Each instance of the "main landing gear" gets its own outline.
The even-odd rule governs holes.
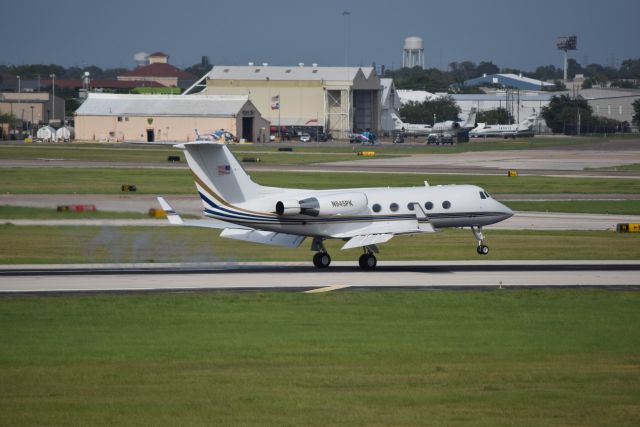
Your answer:
[[[477,252],[480,255],[487,255],[489,252],[489,247],[484,244],[484,236],[482,232],[482,227],[480,226],[472,226],[471,229],[477,241],[478,241]]]
[[[320,269],[327,268],[331,262],[331,258],[326,249],[323,243],[323,239],[317,237],[314,238],[311,246],[311,251],[318,251],[313,257],[313,262],[315,267]]]
[[[366,270],[372,270],[376,268],[377,263],[377,259],[370,249],[366,246],[364,249],[365,252],[359,257],[359,265],[361,269]]]
[[[323,239],[315,237],[311,246],[311,250],[316,252],[313,257],[313,263],[316,268],[321,269],[328,268],[331,262],[331,258],[326,249],[323,243]],[[359,258],[358,262],[361,269],[366,270],[375,270],[377,263],[377,259],[374,254],[378,252],[376,245],[371,245],[363,248],[364,252]]]

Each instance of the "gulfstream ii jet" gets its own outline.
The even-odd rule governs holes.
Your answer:
[[[314,265],[318,268],[327,268],[332,261],[323,242],[328,239],[339,239],[345,242],[341,249],[363,248],[363,254],[358,258],[361,269],[370,270],[376,268],[378,247],[395,236],[431,232],[448,227],[470,227],[477,241],[477,254],[486,255],[489,251],[482,232],[482,226],[496,223],[511,217],[514,212],[493,198],[482,188],[471,185],[442,185],[399,188],[362,188],[318,190],[266,187],[253,182],[225,144],[218,142],[193,142],[174,146],[183,150],[195,180],[195,185],[204,206],[204,215],[217,221],[184,221],[162,197],[157,197],[171,224],[200,226],[222,229],[221,237],[278,246],[299,247],[306,237],[310,239]]]

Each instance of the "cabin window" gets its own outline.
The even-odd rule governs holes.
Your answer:
[[[397,203],[391,203],[390,205],[390,209],[393,213],[394,212],[398,211],[399,207]]]
[[[442,207],[445,209],[449,209],[451,207],[451,203],[449,201],[445,201],[442,203]]]
[[[377,213],[381,211],[381,206],[377,203],[372,206],[372,210]]]
[[[426,210],[430,210],[434,208],[432,207],[434,206],[432,202],[426,202],[425,204],[425,208]]]
[[[480,191],[480,195],[481,199],[486,199],[486,196],[484,192],[482,191]]]
[[[122,122],[123,118],[122,116],[118,116],[117,119],[118,122]]]
[[[414,210],[414,206],[413,202],[409,202],[411,203],[408,203],[407,208],[409,211],[413,211]]]

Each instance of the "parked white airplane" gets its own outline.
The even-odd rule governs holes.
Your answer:
[[[412,124],[403,122],[395,113],[391,113],[392,120],[394,121],[394,126],[395,130],[409,136],[425,136],[429,134],[432,130],[432,126],[427,124]]]
[[[532,115],[519,124],[507,125],[492,125],[480,124],[474,129],[469,132],[469,137],[495,137],[495,136],[507,138],[515,138],[518,136],[534,136],[534,124],[537,117],[536,115]]]
[[[204,206],[204,215],[220,221],[210,222],[184,221],[161,196],[158,199],[171,224],[222,228],[221,237],[273,245],[298,247],[307,236],[312,239],[311,250],[316,252],[313,258],[314,265],[319,268],[329,267],[331,259],[323,243],[327,239],[340,239],[346,242],[341,249],[362,247],[364,252],[358,260],[362,269],[374,269],[377,263],[375,253],[379,253],[377,245],[388,241],[396,235],[432,232],[445,227],[470,227],[478,241],[477,252],[483,255],[488,253],[489,249],[484,242],[482,227],[511,217],[513,213],[509,208],[492,198],[482,188],[471,185],[444,185],[400,188],[370,188],[317,190],[264,187],[253,182],[225,144],[218,142],[195,142],[175,145],[182,149],[195,178],[196,188]]]

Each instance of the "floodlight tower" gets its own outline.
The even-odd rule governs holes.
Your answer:
[[[557,49],[564,51],[564,80],[566,83],[567,79],[568,57],[568,50],[577,50],[577,36],[572,36],[558,37],[557,45]]]

